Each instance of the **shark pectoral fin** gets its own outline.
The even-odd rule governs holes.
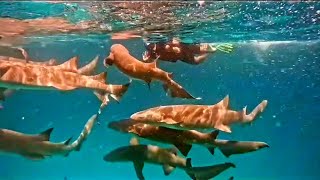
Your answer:
[[[185,156],[187,156],[192,147],[192,145],[179,143],[174,143],[175,147]]]
[[[165,164],[164,163],[163,168],[164,174],[167,176],[171,174],[171,173],[175,168],[175,167]]]
[[[37,136],[40,137],[41,140],[44,141],[49,141],[50,139],[51,134],[54,128],[50,128],[42,132]]]
[[[219,148],[223,155],[228,158],[229,158],[233,153],[234,155],[233,150],[227,149],[228,148],[224,149],[225,148]]]
[[[64,69],[71,72],[78,72],[78,65],[79,57],[75,56],[76,57],[73,57],[67,61],[59,65],[56,66],[60,68],[63,69]]]
[[[212,155],[214,155],[215,149],[215,147],[209,147],[208,150]]]
[[[135,171],[137,176],[139,180],[145,180],[144,176],[142,170],[143,172],[144,162],[142,161],[135,161],[134,164]]]
[[[163,119],[159,122],[163,122],[170,125],[177,124],[178,124],[180,123],[176,121],[171,118],[167,118]]]
[[[45,159],[45,156],[44,156],[40,154],[23,154],[24,157],[31,160],[41,160]]]
[[[228,132],[226,133],[231,133],[232,132],[229,126],[221,124],[217,125],[213,128],[215,128],[221,131]]]

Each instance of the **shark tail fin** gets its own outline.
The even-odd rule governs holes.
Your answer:
[[[163,88],[166,93],[170,92],[170,96],[174,98],[181,98],[192,99],[196,99],[198,100],[202,98],[198,97],[197,98],[193,96],[188,92],[180,85],[173,80],[172,78],[173,74],[172,73],[168,73],[168,82],[167,82],[163,84]]]
[[[244,107],[242,111],[239,112],[239,114],[241,118],[243,123],[252,123],[253,120],[259,115],[263,112],[266,107],[268,103],[268,101],[267,100],[263,100],[260,104],[256,106],[254,110],[249,114],[247,116],[246,111],[247,107]]]
[[[81,148],[83,143],[87,138],[91,132],[97,120],[98,115],[97,114],[93,114],[95,115],[92,115],[90,119],[88,120],[81,133],[77,139],[77,140],[73,142],[70,146],[71,150],[78,151],[80,151]]]

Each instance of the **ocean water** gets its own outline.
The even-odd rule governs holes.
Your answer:
[[[138,111],[156,106],[175,104],[215,104],[229,93],[231,108],[240,110],[247,105],[250,112],[263,99],[268,99],[268,106],[261,116],[250,126],[234,125],[232,134],[220,133],[219,139],[263,141],[269,144],[269,148],[246,154],[233,156],[226,158],[218,150],[213,157],[205,148],[195,145],[189,154],[194,166],[204,166],[227,162],[232,162],[237,166],[227,170],[215,178],[223,180],[233,176],[235,180],[242,179],[319,179],[320,155],[319,127],[320,103],[320,2],[228,2],[208,3],[203,7],[195,6],[196,2],[190,2],[191,5],[180,11],[197,14],[201,17],[208,15],[218,9],[228,12],[228,16],[217,21],[210,20],[191,24],[185,24],[178,30],[170,32],[169,36],[177,36],[186,41],[192,41],[214,43],[232,43],[236,49],[230,54],[218,52],[211,55],[208,60],[198,66],[190,65],[180,62],[174,63],[160,62],[160,68],[173,73],[174,79],[195,96],[201,96],[202,100],[175,99],[165,95],[160,83],[152,83],[150,92],[144,82],[134,81],[119,103],[111,102],[103,111],[100,117],[101,125],[96,125],[89,137],[84,143],[80,152],[72,152],[68,157],[54,156],[41,161],[31,161],[20,156],[0,153],[0,180],[56,180],[65,179],[69,180],[104,179],[136,179],[133,163],[108,163],[102,160],[105,154],[118,147],[128,145],[132,135],[117,132],[108,128],[106,123],[126,118]],[[77,137],[89,117],[97,111],[100,103],[90,90],[77,90],[69,92],[18,90],[3,102],[4,109],[0,110],[0,127],[30,134],[38,133],[50,127],[54,127],[51,138],[53,142],[63,141],[72,136]],[[46,60],[54,57],[62,62],[74,56],[79,56],[81,66],[99,54],[99,72],[108,71],[108,82],[115,84],[127,83],[129,79],[114,67],[104,68],[102,61],[108,54],[112,44],[120,43],[126,46],[132,55],[140,59],[145,49],[142,39],[111,40],[108,33],[88,34],[58,34],[50,36],[29,36],[30,43],[23,45],[33,59]],[[0,17],[23,19],[51,17],[64,17],[75,23],[96,18],[102,18],[102,14],[91,15],[90,2],[62,4],[57,4],[34,2],[0,2]],[[143,171],[146,179],[191,179],[184,171],[177,169],[169,176],[165,176],[161,166],[146,164]],[[108,23],[105,19],[105,24],[112,26],[118,31],[125,28],[115,23]],[[141,139],[141,143],[157,144],[163,147],[172,147],[167,145]],[[75,11],[68,11],[72,5]]]

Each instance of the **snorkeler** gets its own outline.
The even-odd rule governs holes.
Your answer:
[[[174,38],[168,42],[146,43],[146,50],[143,55],[143,60],[146,62],[151,62],[157,59],[165,61],[173,62],[177,62],[179,60],[186,63],[195,65],[203,63],[206,60],[209,53],[214,53],[218,50],[226,53],[230,53],[233,49],[233,46],[230,44],[221,44],[214,47],[212,44],[206,43],[188,44],[180,42],[180,39]]]

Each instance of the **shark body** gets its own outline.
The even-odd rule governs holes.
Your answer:
[[[131,56],[129,52],[123,45],[119,44],[115,44],[111,46],[111,50],[109,55],[104,61],[104,65],[107,67],[113,65],[113,64],[123,73],[134,79],[141,80],[147,83],[150,90],[150,83],[153,81],[159,81],[163,83],[163,86],[166,92],[170,90],[172,98],[173,97],[192,99],[200,99],[194,97],[185,90],[182,86],[175,82],[172,78],[172,73],[169,73],[157,67],[156,62],[150,63],[145,63]]]
[[[130,133],[142,138],[151,140],[162,143],[172,144],[186,157],[194,144],[200,145],[207,148],[212,155],[216,147],[227,157],[236,154],[241,154],[250,152],[258,150],[269,146],[266,142],[250,141],[234,141],[218,139],[216,138],[219,133],[218,129],[210,133],[204,133],[194,130],[181,130],[168,128],[159,126],[155,126],[141,123],[136,123],[129,119],[124,120],[109,122],[108,126],[109,128],[125,133]]]
[[[161,106],[152,108],[132,114],[130,118],[131,119],[137,122],[159,126],[163,126],[165,127],[186,130],[210,129],[214,128],[231,134],[231,129],[230,127],[232,124],[239,123],[243,124],[250,123],[262,112],[263,112],[267,105],[267,100],[263,100],[250,114],[246,115],[246,107],[241,111],[234,111],[229,108],[229,97],[228,94],[225,98],[218,103],[214,105],[177,105]]]
[[[79,136],[73,143],[69,144],[71,139],[71,138],[66,141],[59,143],[54,143],[50,142],[50,137],[53,127],[39,134],[31,135],[33,134],[26,134],[14,131],[7,129],[0,129],[0,151],[6,153],[17,154],[29,159],[34,160],[41,160],[52,156],[59,155],[68,156],[70,152],[75,151],[79,151],[83,143],[87,138],[95,124],[98,115],[93,115],[87,122],[84,128]]]
[[[147,145],[139,144],[137,138],[132,138],[130,146],[123,146],[115,149],[110,152],[102,158],[107,162],[115,163],[116,162],[133,162],[135,169],[136,175],[139,180],[144,180],[145,178],[142,171],[145,163],[160,165],[163,167],[164,174],[167,176],[177,168],[184,170],[191,178],[196,180],[200,180],[199,177],[212,177],[216,176],[226,169],[224,164],[222,165],[198,167],[192,167],[191,162],[191,158],[186,159],[177,155],[175,148],[162,148],[158,146],[151,145]],[[229,165],[234,166],[234,164],[230,163],[224,163]]]
[[[96,60],[92,61],[95,63],[90,63],[82,69],[79,70],[77,67],[77,58],[75,57],[64,63],[57,66],[48,66],[40,65],[24,64],[15,61],[11,62],[6,62],[0,61],[0,87],[4,88],[13,89],[20,89],[43,90],[53,90],[68,91],[77,89],[82,88],[92,89],[95,93],[105,97],[103,104],[108,101],[109,101],[108,96],[109,95],[118,101],[127,90],[130,84],[130,83],[123,85],[114,85],[106,84],[106,72],[96,75],[92,76],[82,75],[85,74],[89,74],[89,71],[92,70],[92,64],[96,64]]]

